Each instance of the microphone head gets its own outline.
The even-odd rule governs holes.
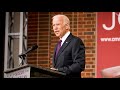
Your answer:
[[[30,48],[28,48],[28,49],[24,54],[23,52],[20,56],[19,54],[19,57],[25,55],[30,52],[38,48],[38,46],[36,44],[34,45]]]
[[[38,44],[37,46],[36,44],[32,46],[32,50],[34,50],[38,48]]]

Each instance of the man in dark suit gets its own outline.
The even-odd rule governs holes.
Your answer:
[[[81,73],[85,68],[85,47],[81,39],[75,36],[74,37],[70,31],[70,22],[68,17],[64,15],[55,15],[54,17],[53,15],[52,22],[53,30],[56,36],[60,38],[61,41],[62,39],[62,42],[60,44],[61,46],[57,54],[57,49],[58,43],[56,46],[54,51],[53,60],[53,67],[50,69],[57,70],[64,73],[69,77],[81,77]]]

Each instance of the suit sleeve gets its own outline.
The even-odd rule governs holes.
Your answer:
[[[84,44],[80,38],[76,38],[78,39],[73,39],[72,50],[71,49],[72,53],[72,56],[73,64],[71,64],[71,65],[60,68],[58,68],[58,72],[59,71],[63,72],[67,74],[75,73],[79,73],[84,70],[85,66],[85,48]]]

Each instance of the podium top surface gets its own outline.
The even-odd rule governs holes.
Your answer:
[[[35,70],[36,70],[47,73],[59,75],[65,76],[67,74],[53,70],[49,69],[51,68],[46,68],[39,66],[32,65],[30,64],[25,64],[27,65],[23,65],[19,67],[14,68],[4,71],[4,73],[8,73],[16,71],[22,69],[29,67]]]

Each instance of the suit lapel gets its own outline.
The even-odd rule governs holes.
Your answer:
[[[55,54],[56,53],[57,45],[56,45],[54,50],[53,59],[53,64],[55,67],[56,63]]]
[[[63,44],[58,53],[58,55],[56,59],[58,59],[58,58],[62,52],[63,52],[70,42],[72,38],[72,34],[70,34]],[[56,60],[54,60],[58,62],[57,63],[61,62]]]

